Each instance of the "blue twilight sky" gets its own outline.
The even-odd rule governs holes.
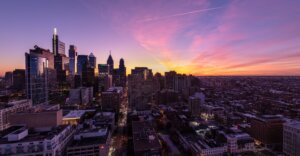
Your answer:
[[[117,66],[120,58],[124,57],[126,66],[130,69],[136,66],[147,66],[158,72],[163,72],[169,70],[175,70],[182,73],[191,73],[197,75],[300,75],[300,53],[299,48],[300,44],[300,1],[292,0],[176,0],[169,1],[163,0],[51,0],[1,0],[0,5],[0,16],[1,20],[0,27],[0,75],[16,68],[24,68],[25,58],[23,54],[35,45],[51,50],[51,40],[54,26],[58,29],[58,33],[61,40],[66,43],[66,51],[70,44],[75,44],[80,54],[88,54],[92,51],[97,57],[97,63],[105,63],[110,50]]]

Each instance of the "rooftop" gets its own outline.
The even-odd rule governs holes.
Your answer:
[[[34,129],[29,129],[28,134],[26,137],[18,141],[8,141],[7,137],[5,137],[9,134],[14,133],[23,128],[25,127],[21,126],[14,126],[10,128],[6,131],[5,132],[1,132],[0,144],[6,144],[20,142],[28,142],[37,141],[41,141],[45,139],[49,139],[49,140],[53,138],[54,136],[59,134],[60,133],[70,125],[59,125],[61,126],[54,127],[49,131],[43,131],[43,132],[32,130]]]
[[[145,122],[137,121],[133,121],[132,124],[133,142],[135,152],[136,151],[143,151],[152,149],[153,150],[157,150],[161,149],[161,145],[159,141],[156,133],[154,129],[149,123]]]
[[[84,115],[86,111],[84,110],[73,110],[71,111],[66,115],[63,117],[63,120],[72,119],[79,119]]]

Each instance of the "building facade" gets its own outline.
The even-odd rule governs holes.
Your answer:
[[[286,123],[285,123],[283,127],[283,153],[288,156],[299,156],[300,154],[300,122],[298,121],[291,121]]]
[[[18,112],[21,112],[26,110],[32,107],[32,103],[31,100],[21,100],[17,101],[11,102],[4,106],[0,109],[0,131],[7,129],[12,124],[9,121],[9,116]]]

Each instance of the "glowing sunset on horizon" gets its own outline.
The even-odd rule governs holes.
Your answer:
[[[37,45],[43,48],[52,50],[51,40],[54,28],[57,28],[57,33],[62,41],[66,43],[66,51],[72,43],[77,46],[79,54],[88,54],[92,52],[97,58],[97,64],[105,63],[110,51],[117,65],[120,58],[124,58],[129,74],[131,69],[137,66],[143,66],[151,68],[155,72],[163,72],[173,70],[182,73],[197,75],[300,75],[300,16],[299,1],[269,0],[178,0],[171,1],[136,0],[123,0],[109,1],[87,0],[45,1],[32,0],[22,1],[1,1],[0,10],[0,17],[2,21],[0,27],[0,48],[1,58],[0,76],[15,69],[25,69],[25,59],[24,54]]]

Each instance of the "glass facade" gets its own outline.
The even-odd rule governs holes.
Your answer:
[[[48,102],[48,69],[47,71],[48,65],[48,60],[45,58],[40,57],[35,55],[26,54],[26,71],[27,91],[27,98],[32,99],[33,106],[34,105],[35,105]]]

